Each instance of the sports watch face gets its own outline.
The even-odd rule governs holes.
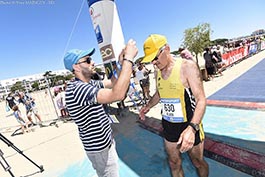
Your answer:
[[[199,125],[197,124],[195,124],[195,130],[198,131],[199,131]]]
[[[195,124],[190,122],[189,124],[196,132],[199,131],[199,124]]]

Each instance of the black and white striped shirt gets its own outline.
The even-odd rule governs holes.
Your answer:
[[[66,99],[65,97],[67,107],[69,114],[74,121],[78,127],[80,139],[81,139],[84,146],[85,152],[97,152],[101,151],[107,147],[111,144],[111,135],[112,131],[110,126],[109,115],[105,113],[105,111],[102,104],[98,104],[96,99],[98,90],[104,87],[103,83],[100,81],[91,80],[88,84],[76,78],[75,80],[70,82],[67,86],[66,93]]]

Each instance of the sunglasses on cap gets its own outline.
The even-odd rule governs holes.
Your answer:
[[[165,48],[165,46],[163,46],[159,51],[157,55],[151,62],[151,63],[158,60],[158,58]]]
[[[79,63],[75,63],[78,64],[85,63],[90,64],[92,59],[89,55],[86,59],[85,57],[86,60],[78,62]]]

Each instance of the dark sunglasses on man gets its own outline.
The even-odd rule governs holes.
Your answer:
[[[163,46],[159,51],[155,58],[151,61],[151,63],[158,60],[158,58],[165,48],[165,46]]]
[[[86,60],[78,62],[79,63],[75,63],[78,64],[85,63],[90,64],[92,59],[89,55],[86,59],[85,57]]]

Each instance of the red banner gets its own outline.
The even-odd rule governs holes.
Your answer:
[[[226,53],[222,55],[222,58],[226,66],[228,66],[242,59],[246,56],[248,55],[248,50],[247,46],[243,47],[240,47]]]

